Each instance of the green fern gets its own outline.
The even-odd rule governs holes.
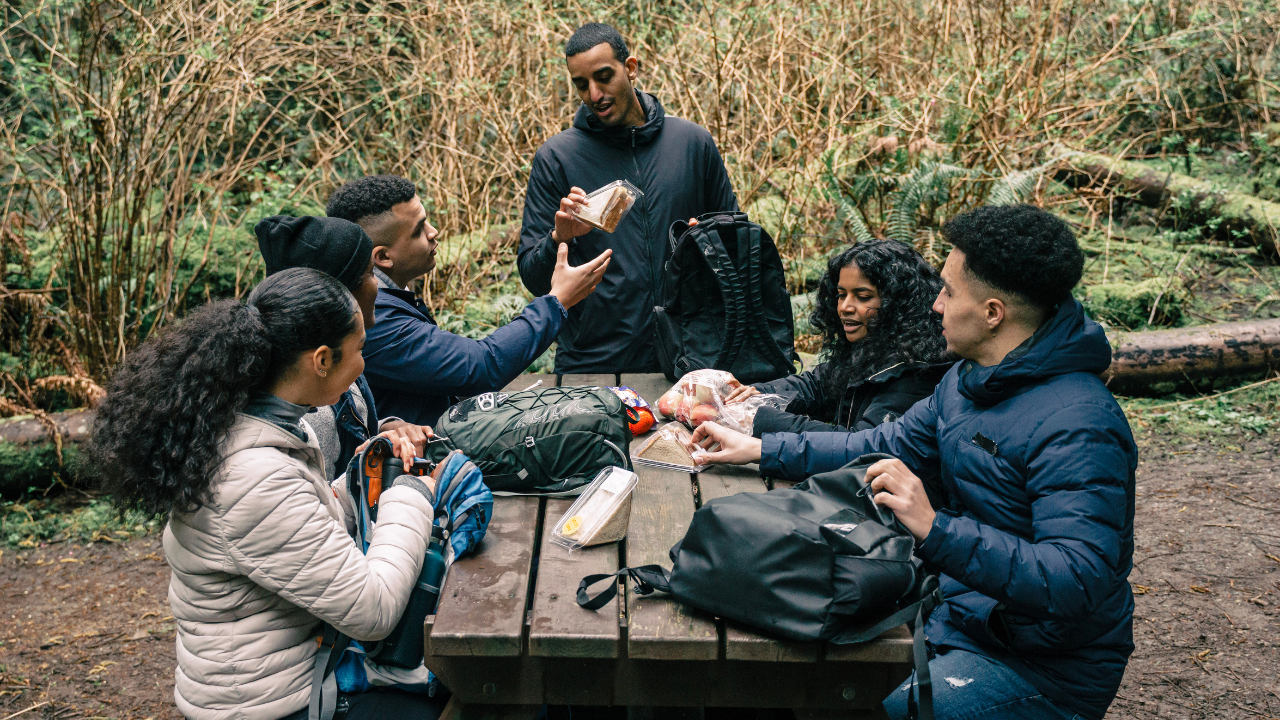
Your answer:
[[[837,219],[843,226],[848,227],[856,243],[866,242],[874,239],[873,235],[867,227],[859,209],[845,199],[838,200]]]
[[[1034,190],[1043,172],[1043,166],[1026,170],[1011,172],[993,183],[989,192],[986,204],[995,206],[1016,204],[1025,200]]]
[[[928,205],[930,211],[947,200],[952,179],[968,175],[968,171],[964,168],[949,164],[934,162],[922,162],[911,175],[902,181],[898,189],[892,196],[892,210],[888,225],[888,236],[906,243],[911,243],[921,218],[921,205]]]

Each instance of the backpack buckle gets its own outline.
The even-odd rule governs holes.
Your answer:
[[[533,448],[535,445],[535,438],[532,436],[527,436],[524,441],[524,445],[529,448]]]

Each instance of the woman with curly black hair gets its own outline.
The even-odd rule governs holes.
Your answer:
[[[784,411],[762,406],[754,418],[753,436],[774,432],[857,431],[896,419],[918,400],[928,396],[951,364],[942,332],[941,317],[930,309],[942,286],[938,273],[912,247],[894,240],[874,240],[852,246],[829,260],[827,271],[819,287],[810,322],[823,336],[822,363],[803,373],[775,381],[740,387],[726,399],[737,403],[759,393],[775,393],[789,400]]]
[[[339,281],[317,270],[297,268],[273,274],[251,293],[245,305],[232,299],[208,304],[133,352],[117,369],[97,415],[88,465],[119,506],[169,514],[162,545],[172,572],[169,598],[177,626],[176,704],[184,716],[197,720],[275,720],[308,715],[321,622],[357,640],[380,640],[393,630],[418,576],[431,532],[434,490],[430,480],[403,474],[379,499],[379,517],[366,554],[361,552],[347,532],[345,514],[328,482],[323,455],[304,416],[314,407],[334,404],[362,371],[363,319],[356,301]],[[440,708],[427,697],[392,691],[379,691],[345,698],[350,719],[380,714],[436,717]],[[410,440],[398,438],[397,454],[404,458],[415,452]]]

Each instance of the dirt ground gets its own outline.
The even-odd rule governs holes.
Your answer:
[[[1187,441],[1140,433],[1142,464],[1138,471],[1137,549],[1132,580],[1136,596],[1135,651],[1109,718],[1280,718],[1280,713],[1280,526],[1280,441],[1267,437],[1244,442],[1230,437]],[[155,536],[115,545],[55,545],[22,551],[4,550],[0,558],[0,719],[179,718],[173,705],[174,625],[166,604],[168,571]]]

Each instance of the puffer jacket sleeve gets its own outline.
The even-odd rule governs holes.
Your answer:
[[[936,474],[940,468],[936,434],[938,418],[935,406],[937,391],[933,395],[917,402],[898,421],[879,425],[873,428],[852,433],[826,432],[794,434],[786,433],[767,434],[762,439],[761,475],[780,479],[801,480],[812,475],[837,469],[867,453],[885,453],[900,459],[919,476]]]
[[[1053,415],[1031,435],[1026,493],[1031,502],[1033,538],[1028,541],[970,518],[938,513],[931,531],[917,551],[921,558],[938,566],[971,589],[1006,604],[1011,610],[1034,618],[1067,620],[1087,618],[1114,591],[1129,560],[1124,551],[1132,508],[1129,476],[1137,457],[1122,417],[1100,404],[1064,408]]]
[[[224,510],[224,540],[233,571],[291,602],[357,640],[378,640],[388,635],[397,623],[420,570],[430,533],[432,509],[425,497],[409,488],[392,488],[381,494],[378,519],[367,554],[362,554],[346,531],[330,513],[313,483],[298,478],[296,468],[281,462],[232,507]]]

